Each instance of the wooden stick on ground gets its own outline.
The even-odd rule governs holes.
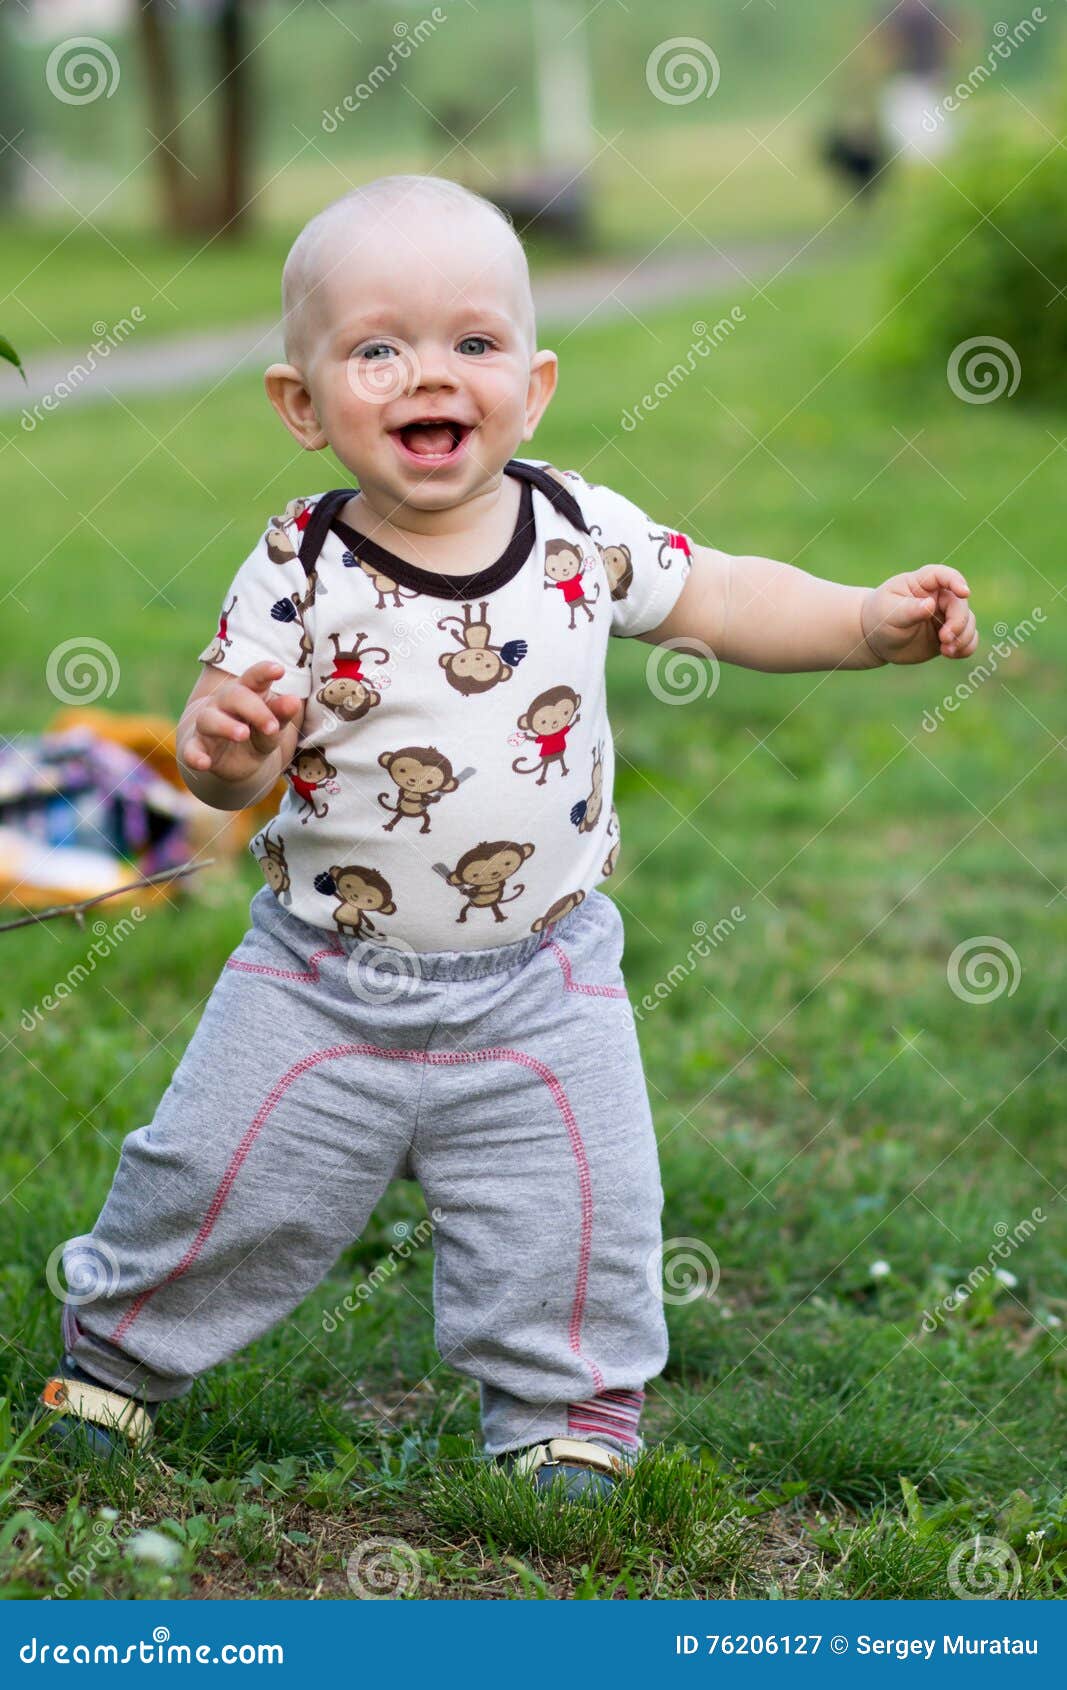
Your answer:
[[[216,859],[206,859],[201,862],[184,864],[170,870],[160,871],[155,874],[77,903],[56,906],[0,925],[0,933],[62,916],[71,916],[80,927],[84,927],[84,911],[106,900],[135,890],[139,887],[152,886],[193,874],[213,863]]]

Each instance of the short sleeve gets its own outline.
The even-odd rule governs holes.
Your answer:
[[[309,500],[293,501],[282,516],[275,517],[235,573],[223,597],[215,635],[199,654],[199,661],[239,675],[256,661],[271,659],[284,665],[285,673],[273,687],[306,698],[311,692],[312,606],[311,582],[297,554]]]
[[[640,635],[658,626],[672,610],[691,571],[692,542],[671,522],[657,520],[624,496],[606,487],[588,483],[570,473],[567,478],[589,527],[607,577],[612,605],[611,635],[625,637]]]

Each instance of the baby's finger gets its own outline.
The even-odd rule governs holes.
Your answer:
[[[274,713],[279,723],[283,726],[300,712],[303,706],[303,701],[298,695],[269,693],[265,702]]]
[[[973,648],[972,635],[976,637],[976,623],[973,613],[966,609],[963,616],[946,623],[940,630],[940,635],[942,651],[947,655],[956,655],[965,654]]]
[[[197,732],[192,732],[185,743],[182,753],[182,759],[189,767],[204,770],[210,769],[212,765],[212,758],[210,752]]]
[[[247,724],[226,710],[221,709],[213,704],[205,704],[197,716],[197,732],[203,741],[214,739],[222,739],[228,741],[243,741],[249,737],[250,730]]]
[[[278,718],[267,701],[241,683],[235,683],[233,687],[226,689],[217,696],[217,703],[223,710],[263,732],[274,734],[278,729]]]
[[[912,578],[913,588],[918,587],[921,593],[935,592],[940,588],[947,588],[963,597],[969,596],[970,589],[965,579],[959,571],[945,565],[931,565],[913,572]]]
[[[284,673],[284,666],[276,660],[259,660],[247,668],[240,678],[239,682],[257,694],[263,694],[268,691],[272,683]]]

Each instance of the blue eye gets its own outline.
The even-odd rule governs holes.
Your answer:
[[[491,344],[486,337],[478,335],[470,335],[462,338],[459,344],[459,350],[463,352],[470,347],[473,343],[476,348],[489,349]]]
[[[385,343],[372,343],[359,350],[358,356],[368,361],[372,361],[380,354],[391,354],[395,352],[395,348]]]

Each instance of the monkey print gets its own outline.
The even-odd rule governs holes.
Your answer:
[[[522,639],[509,641],[499,646],[492,645],[487,601],[481,601],[477,618],[473,617],[473,604],[463,604],[463,616],[448,616],[438,621],[437,627],[444,632],[449,628],[460,649],[441,653],[439,661],[449,684],[463,696],[485,693],[498,684],[510,679],[516,666],[527,654],[527,643]]]
[[[580,719],[581,696],[564,684],[548,689],[536,696],[526,712],[516,720],[521,737],[537,743],[537,761],[524,767],[521,757],[513,760],[512,769],[524,775],[540,769],[536,785],[544,785],[550,765],[557,762],[564,777],[569,773],[565,760],[566,736]]]
[[[222,665],[225,652],[233,643],[228,634],[228,618],[232,613],[238,601],[235,594],[229,604],[225,606],[220,614],[217,633],[211,645],[209,655],[204,661],[213,665]]]
[[[392,915],[396,910],[391,887],[383,875],[371,868],[359,865],[335,866],[315,877],[314,884],[317,891],[338,900],[332,915],[339,933],[358,939],[378,931],[369,914]]]
[[[586,896],[584,889],[578,891],[567,894],[553,903],[545,914],[531,923],[531,932],[540,933],[579,906]]]
[[[407,746],[395,751],[382,752],[378,760],[398,789],[396,803],[387,792],[378,795],[378,803],[392,814],[392,819],[384,825],[384,831],[389,832],[404,818],[420,819],[420,835],[430,831],[430,806],[439,802],[444,795],[457,789],[461,778],[454,775],[451,761],[434,747]],[[474,772],[468,769],[464,775]]]
[[[465,900],[456,921],[465,924],[468,909],[492,909],[495,921],[499,923],[507,919],[499,906],[513,901],[524,893],[525,885],[520,882],[505,898],[504,888],[508,880],[535,851],[534,844],[509,841],[483,842],[463,854],[452,871],[443,864],[433,865],[450,885],[461,890]]]
[[[269,824],[260,837],[266,853],[262,858],[256,858],[268,886],[283,905],[288,907],[292,901],[290,876],[283,842],[271,838],[269,828],[273,824]]]
[[[690,545],[685,535],[677,532],[666,531],[662,533],[656,532],[650,532],[649,539],[659,543],[658,561],[661,568],[666,569],[670,567],[671,561],[669,557],[665,557],[665,552],[672,549],[681,550],[686,557],[691,560],[692,554]]]
[[[381,701],[380,691],[362,671],[362,661],[373,658],[381,662],[389,662],[389,653],[383,649],[365,644],[369,636],[363,632],[355,634],[355,645],[342,651],[339,636],[335,633],[329,636],[334,648],[333,670],[315,696],[344,722],[353,722],[361,719]]]
[[[342,561],[345,567],[359,567],[366,576],[377,595],[376,609],[381,610],[387,609],[387,600],[391,600],[393,608],[401,608],[403,598],[415,598],[419,596],[416,589],[401,586],[372,563],[360,559],[349,550],[345,550]]]
[[[574,630],[577,610],[582,608],[590,622],[595,619],[591,606],[599,597],[599,582],[590,600],[583,584],[584,557],[581,548],[565,538],[548,541],[545,548],[545,589],[560,589],[569,612],[569,629]]]
[[[570,819],[580,834],[593,831],[599,823],[602,811],[604,766],[603,761],[604,742],[600,740],[592,753],[592,766],[589,798],[577,801],[570,811]]]
[[[338,772],[320,747],[305,746],[296,753],[286,772],[296,795],[306,809],[300,815],[301,824],[305,824],[313,816],[322,819],[328,812],[328,803],[323,801],[320,807],[316,800],[316,793],[321,786],[332,792],[339,789],[332,784]]]
[[[608,839],[613,841],[601,870],[602,877],[606,878],[613,874],[617,864],[621,845],[620,823],[614,804],[610,812],[607,834]]]

